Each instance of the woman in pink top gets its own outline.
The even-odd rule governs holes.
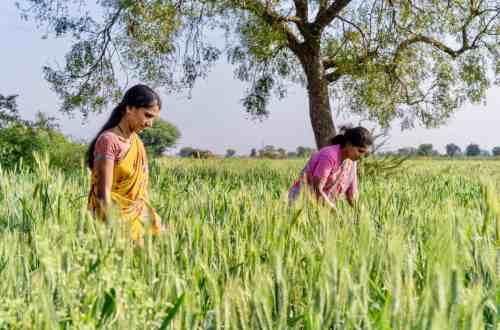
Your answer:
[[[343,128],[343,134],[339,134],[332,138],[330,145],[321,149],[317,153],[313,154],[305,167],[301,172],[299,178],[293,185],[289,191],[289,200],[291,204],[296,200],[303,186],[307,186],[314,194],[317,198],[333,208],[335,208],[335,203],[341,194],[345,194],[350,205],[353,206],[353,202],[357,193],[357,175],[356,162],[364,155],[368,152],[369,148],[373,143],[373,139],[369,131],[365,127]]]

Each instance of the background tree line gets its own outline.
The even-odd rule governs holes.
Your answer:
[[[464,150],[454,143],[450,143],[445,146],[445,153],[441,154],[436,150],[434,148],[433,144],[421,144],[417,147],[408,147],[400,148],[394,152],[386,152],[383,154],[395,154],[403,156],[437,156],[458,157],[463,156],[472,157],[483,156],[481,157],[496,156],[500,156],[500,146],[495,146],[490,150],[482,149],[479,145],[475,143],[471,143],[466,146]]]
[[[18,95],[0,95],[0,164],[2,168],[14,168],[22,163],[28,168],[32,168],[35,163],[35,154],[48,154],[50,159],[50,165],[64,169],[73,168],[81,165],[87,146],[85,142],[75,140],[64,135],[61,131],[57,119],[40,112],[36,113],[35,120],[28,120],[21,118],[17,103]],[[162,155],[168,148],[173,147],[180,137],[180,132],[175,125],[161,119],[155,121],[153,127],[143,131],[140,135],[148,153],[151,157]]]
[[[406,147],[400,148],[395,151],[377,151],[374,155],[381,156],[425,157],[440,157],[444,156],[449,157],[500,157],[500,146],[496,146],[490,150],[482,149],[478,144],[470,143],[463,151],[457,144],[450,143],[445,146],[445,153],[441,153],[434,148],[433,144],[421,144],[416,147]],[[300,158],[307,158],[318,149],[308,147],[300,146],[294,151],[288,151],[283,148],[270,145],[266,145],[260,149],[252,148],[249,155],[238,155],[236,149],[227,149],[223,157],[227,158],[240,157],[277,159]],[[191,147],[182,147],[177,155],[181,157],[202,158],[210,158],[221,157],[222,155],[218,156],[213,152],[209,150],[198,149]]]
[[[500,157],[500,146],[496,146],[490,150],[481,149],[479,145],[474,143],[468,144],[463,151],[458,145],[451,143],[446,145],[446,150],[443,154],[434,149],[433,144],[422,144],[417,147],[406,147],[400,148],[395,151],[377,151],[374,155],[382,156],[425,157],[439,157],[443,156],[450,157],[488,157],[492,156],[496,157]],[[316,149],[314,148],[301,146],[297,147],[295,151],[288,151],[283,148],[271,145],[267,145],[260,149],[252,148],[249,155],[238,155],[236,150],[232,149],[227,149],[223,157],[227,158],[240,157],[277,159],[298,158],[308,158]],[[215,153],[208,150],[199,149],[191,147],[183,147],[177,155],[181,157],[202,158],[213,158],[218,157]]]
[[[30,167],[34,165],[35,160],[34,155],[47,153],[50,157],[51,165],[62,168],[72,168],[80,166],[87,147],[85,142],[75,140],[62,134],[56,119],[41,112],[37,113],[33,121],[21,119],[16,101],[18,96],[14,95],[5,96],[0,93],[0,165],[4,168],[13,168],[21,162]],[[239,156],[270,159],[307,158],[317,149],[311,147],[299,146],[293,151],[271,145],[267,145],[259,149],[253,147],[249,155],[238,155],[237,150],[231,148],[227,149],[225,155],[216,155],[213,151],[186,146],[180,149],[176,156],[194,158],[210,158],[221,157],[230,158]],[[457,145],[451,142],[445,146],[446,152],[442,155],[436,150],[432,144],[422,144],[417,147],[406,147],[387,152],[375,151],[375,155],[395,155],[407,157],[415,156],[432,157],[440,156],[457,157],[463,156],[472,157],[500,156],[500,145],[488,150],[481,149],[478,144],[471,143],[463,150]],[[160,156],[175,146],[181,134],[176,126],[162,119],[155,121],[153,128],[142,131],[140,135],[150,157]]]

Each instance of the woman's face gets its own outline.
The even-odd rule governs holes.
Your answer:
[[[145,129],[145,128],[149,128],[153,126],[154,120],[158,117],[160,113],[160,109],[158,105],[154,104],[153,106],[147,107],[127,107],[127,118],[129,128],[134,132],[138,133]]]
[[[354,146],[350,144],[348,144],[344,146],[343,150],[344,158],[347,158],[354,161],[358,161],[360,159],[364,156],[368,154],[369,150],[368,146],[359,147],[361,146]]]

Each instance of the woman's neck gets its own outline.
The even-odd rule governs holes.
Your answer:
[[[341,160],[342,162],[347,159],[347,150],[341,147],[340,146],[340,150]]]
[[[122,120],[116,127],[118,131],[119,131],[123,138],[128,139],[130,139],[133,133],[133,132],[130,128],[130,127],[126,121]]]

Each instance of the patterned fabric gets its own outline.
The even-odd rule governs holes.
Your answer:
[[[160,219],[155,209],[150,206],[148,192],[148,167],[146,155],[144,147],[138,136],[134,133],[131,138],[131,145],[124,158],[115,162],[113,173],[113,181],[111,191],[111,198],[113,202],[119,210],[123,221],[129,222],[130,228],[130,235],[133,240],[141,240],[144,234],[144,222],[150,219],[151,223],[152,233],[156,236],[160,231]],[[88,208],[93,214],[97,214],[98,205],[97,196],[97,179],[95,169],[92,169],[91,188],[88,200]]]
[[[289,191],[289,201],[294,202],[299,196],[302,186],[311,186],[307,183],[312,181],[313,177],[318,177],[326,179],[325,185],[323,191],[329,198],[334,203],[344,192],[351,201],[357,193],[357,167],[354,161],[347,159],[342,162],[341,157],[341,149],[339,145],[336,145],[323,148],[312,156]]]
[[[94,159],[97,160],[106,159],[110,159],[116,161],[123,159],[131,145],[124,140],[124,139],[113,132],[109,130],[107,130],[100,135],[96,141],[94,152]]]

